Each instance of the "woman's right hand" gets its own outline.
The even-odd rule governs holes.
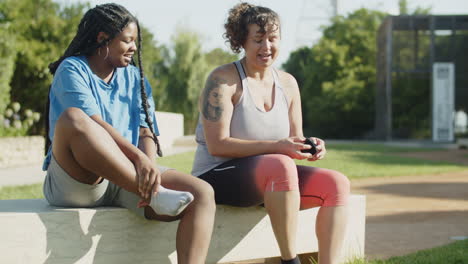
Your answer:
[[[161,174],[155,163],[150,160],[146,155],[143,155],[135,161],[134,164],[136,170],[137,176],[138,190],[140,194],[144,201],[151,201],[152,194],[156,192],[161,182]]]
[[[276,142],[278,153],[286,155],[294,159],[302,160],[304,159],[308,159],[312,158],[312,154],[308,153],[302,153],[301,150],[306,149],[310,149],[310,145],[304,144],[305,138],[301,137],[290,137],[283,139],[279,140]]]

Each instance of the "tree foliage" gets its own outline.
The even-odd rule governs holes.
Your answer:
[[[215,48],[205,54],[207,62],[210,66],[212,69],[224,64],[230,63],[235,61],[239,59],[238,55],[227,52],[220,48]]]
[[[78,4],[62,8],[51,0],[5,0],[0,3],[1,23],[9,23],[9,34],[15,36],[7,41],[14,41],[14,48],[9,51],[16,55],[14,62],[15,69],[10,81],[11,87],[11,100],[21,102],[22,105],[35,111],[42,112],[46,103],[48,87],[52,81],[52,77],[49,73],[48,68],[48,64],[57,59],[62,53],[74,35],[79,21],[81,19],[85,5]]]
[[[173,46],[168,49],[166,48],[164,54],[164,61],[158,63],[156,72],[160,78],[160,87],[158,87],[160,109],[167,111],[182,113],[184,114],[184,125],[186,133],[193,133],[198,120],[198,100],[208,75],[211,70],[216,67],[236,60],[237,56],[226,52],[219,48],[214,49],[206,53],[202,52],[202,47],[201,36],[188,28],[179,27],[172,38]]]
[[[345,17],[339,16],[334,19],[332,24],[324,30],[322,39],[311,48],[304,47],[292,53],[283,68],[297,77],[298,82],[300,86],[303,106],[304,124],[306,133],[321,136],[337,138],[354,138],[362,136],[373,128],[375,76],[376,32],[386,14],[365,9],[360,9]]]
[[[166,50],[164,63],[160,63],[158,72],[161,73],[164,79],[161,83],[163,86],[159,88],[164,92],[161,96],[161,108],[173,112],[184,113],[185,130],[193,132],[195,126],[198,113],[198,97],[209,72],[209,66],[202,51],[201,46],[200,36],[196,33],[186,28],[179,27],[172,39],[173,44],[172,53]]]
[[[140,28],[142,37],[142,42],[141,53],[144,72],[145,78],[147,78],[152,88],[153,92],[153,95],[158,111],[160,107],[159,99],[163,93],[161,89],[164,85],[161,84],[161,77],[158,71],[158,65],[162,63],[164,59],[163,55],[164,53],[165,47],[157,43],[153,35],[144,25],[140,24]],[[137,56],[134,57],[136,65],[138,65],[138,60]]]
[[[75,35],[79,23],[85,11],[89,8],[89,4],[78,3],[64,6],[59,5],[51,0],[2,0],[0,4],[0,57],[4,69],[0,75],[0,113],[10,100],[17,101],[26,107],[38,112],[43,111],[47,98],[47,92],[52,80],[52,76],[49,72],[48,65],[59,58],[63,53]],[[156,44],[151,33],[145,27],[141,26],[143,42],[143,63],[146,76],[153,87],[158,87],[159,83],[155,73],[155,63],[162,60],[160,49]],[[39,126],[34,129],[38,132],[41,128]],[[6,84],[11,84],[11,91]]]
[[[339,16],[334,18],[331,25],[324,29],[322,38],[313,47],[303,47],[291,53],[283,68],[297,78],[301,90],[304,125],[306,133],[329,138],[358,138],[365,137],[374,129],[376,72],[376,57],[377,51],[376,40],[378,29],[383,20],[388,14],[382,12],[365,9],[359,9],[345,17]],[[420,96],[426,96],[428,87],[425,81],[414,79],[401,79],[393,84],[400,86],[396,91],[403,91],[394,97],[395,115],[394,126],[411,127],[411,120],[418,121],[419,126],[427,126],[427,118],[423,118],[424,112],[428,110],[428,105],[414,107],[413,102]],[[410,48],[393,51],[399,55],[402,67],[411,67],[414,61],[410,55],[414,51]],[[410,12],[407,1],[401,0],[399,4],[401,13],[406,15]],[[430,9],[417,7],[413,10],[413,14],[428,14]],[[405,113],[400,113],[401,105],[405,105]],[[420,59],[428,55],[418,54]],[[408,42],[408,37],[403,39]],[[424,42],[419,43],[423,46]]]
[[[16,52],[14,52],[14,40],[15,36],[9,32],[8,28],[10,25],[10,23],[0,23],[0,68],[2,69],[0,72],[0,116],[2,115],[10,101],[10,92],[11,88],[10,85],[10,81],[14,71],[14,63],[16,55]]]

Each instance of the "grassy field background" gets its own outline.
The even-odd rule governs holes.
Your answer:
[[[395,147],[378,144],[369,144],[349,143],[347,144],[328,144],[326,158],[322,160],[314,162],[304,161],[297,161],[296,163],[302,165],[314,166],[337,170],[345,174],[351,179],[356,179],[370,177],[388,177],[433,174],[451,172],[466,170],[466,166],[453,163],[432,161],[414,158],[398,156],[399,153],[421,151],[429,151],[437,149]],[[0,199],[20,199],[43,198],[42,191],[42,184],[35,184],[31,185],[6,187],[0,188]],[[165,166],[173,168],[186,173],[190,173],[194,157],[194,152],[187,152],[180,154],[159,158],[158,163]]]

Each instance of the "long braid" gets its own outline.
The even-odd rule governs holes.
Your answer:
[[[47,155],[49,149],[51,145],[51,141],[49,137],[50,126],[49,121],[50,103],[50,94],[51,86],[50,84],[48,91],[47,102],[44,111],[44,123],[46,131],[45,136],[44,155]]]
[[[61,57],[56,61],[49,65],[50,72],[54,75],[61,62],[71,56],[90,56],[98,49],[105,45],[125,28],[130,22],[135,22],[138,27],[138,57],[141,82],[141,88],[142,106],[145,112],[147,122],[153,135],[157,150],[158,155],[162,156],[160,145],[153,128],[151,119],[149,117],[147,97],[144,86],[144,76],[141,61],[141,35],[138,20],[124,7],[117,4],[104,4],[88,10],[81,20],[75,36]],[[46,131],[45,136],[45,153],[46,155],[51,144],[49,136],[49,129],[50,95],[51,85],[49,88],[47,102],[44,113],[44,119]],[[105,32],[109,37],[108,39],[98,43],[97,38],[99,32]]]
[[[162,157],[163,156],[159,141],[154,131],[153,125],[152,121],[150,117],[149,110],[148,98],[146,93],[144,79],[144,71],[142,65],[141,47],[142,39],[139,23],[137,21],[138,35],[138,44],[137,50],[138,62],[138,66],[140,74],[140,82],[141,90],[140,88],[141,94],[142,106],[145,113],[145,120],[148,125],[150,130],[152,133],[154,142],[155,142],[157,148],[157,152],[158,156]]]
[[[84,16],[80,22],[78,28],[77,33],[62,56],[56,61],[49,64],[49,71],[54,75],[58,67],[63,60],[71,56],[88,55],[98,48],[105,44],[103,43],[92,42],[92,37],[97,35],[99,29],[98,25],[97,16],[93,15],[93,13],[90,9]],[[50,96],[51,86],[49,86],[47,97],[47,101],[44,112],[44,123],[46,131],[45,136],[45,143],[44,150],[46,156],[51,145],[51,142],[49,136],[50,126],[49,122],[50,102]]]

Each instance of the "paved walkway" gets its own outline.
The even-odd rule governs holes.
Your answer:
[[[366,227],[365,252],[366,256],[372,259],[379,259],[403,255],[421,250],[435,247],[453,242],[456,237],[468,236],[468,170],[462,172],[420,176],[405,176],[386,178],[371,178],[352,181],[352,193],[366,195],[367,206],[366,211]]]

